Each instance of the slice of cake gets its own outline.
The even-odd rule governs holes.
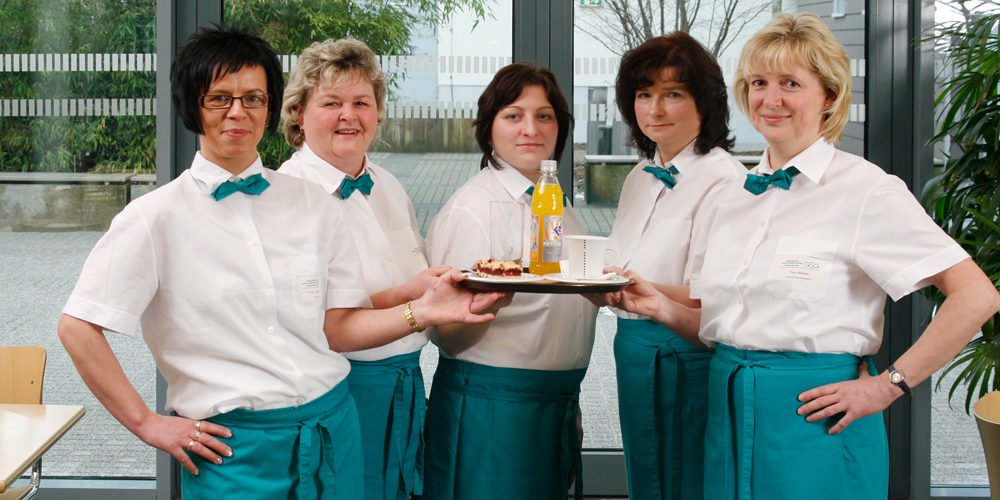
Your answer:
[[[472,267],[472,270],[476,272],[478,276],[486,278],[507,278],[520,277],[522,274],[522,268],[517,263],[510,261],[495,261],[491,259],[477,261]]]

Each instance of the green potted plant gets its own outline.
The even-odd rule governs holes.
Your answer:
[[[1000,48],[997,31],[1000,20],[1000,12],[941,26],[937,35],[927,40],[940,44],[952,71],[934,105],[941,119],[941,130],[927,145],[950,141],[951,147],[943,170],[925,185],[922,196],[923,203],[942,228],[964,247],[994,283],[1000,289],[1000,93]],[[1000,388],[1000,337],[997,333],[1000,315],[995,315],[982,327],[982,335],[975,337],[945,369],[944,375],[958,369],[958,375],[949,392],[949,401],[961,387],[966,387],[965,408],[967,414],[974,400]],[[926,292],[938,307],[944,299],[944,295],[935,289]]]

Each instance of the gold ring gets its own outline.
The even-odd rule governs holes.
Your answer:
[[[192,451],[192,448],[197,441],[195,440],[191,440],[187,446],[187,449],[189,452]]]
[[[200,429],[202,422],[203,421],[196,421],[195,425],[196,431],[199,431],[200,433]]]
[[[194,439],[195,442],[200,442],[200,440],[199,439],[201,434],[202,434],[200,430],[198,431],[197,431],[195,436]]]

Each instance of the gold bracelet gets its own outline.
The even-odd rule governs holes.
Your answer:
[[[425,328],[420,326],[416,321],[413,315],[410,302],[407,302],[404,309],[404,314],[407,321],[415,333],[416,332],[422,332]]]

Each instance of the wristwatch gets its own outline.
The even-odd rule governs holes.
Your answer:
[[[912,391],[906,383],[904,373],[894,368],[894,366],[889,366],[888,370],[889,376],[889,381],[894,384],[898,386],[908,395],[912,396]]]

